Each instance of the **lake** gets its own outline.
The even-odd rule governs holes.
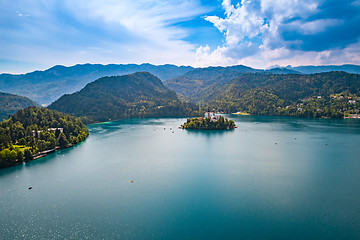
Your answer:
[[[178,128],[186,119],[182,118],[142,119],[132,119],[89,125],[90,135],[86,141],[72,148],[60,150],[43,158],[22,165],[0,170],[0,239],[360,239],[360,121],[351,119],[337,120],[242,116],[230,115],[239,128],[227,131],[206,131],[184,130]]]

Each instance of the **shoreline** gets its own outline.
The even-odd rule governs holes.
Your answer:
[[[358,114],[350,114],[350,116],[346,117],[344,115],[344,119],[360,119],[360,115]]]
[[[48,155],[54,153],[59,150],[63,149],[70,148],[84,142],[86,139],[85,140],[76,144],[70,144],[65,147],[59,148],[61,147],[57,147],[54,149],[46,150],[33,155],[31,160],[27,161],[24,160],[24,158],[21,162],[17,160],[12,164],[7,166],[1,167],[0,168],[1,169],[3,169],[16,166],[18,165],[25,164],[32,161],[39,159]]]
[[[249,116],[252,115],[246,112],[243,112],[239,111],[235,113],[232,113],[230,114],[239,115]]]
[[[46,150],[42,152],[36,153],[38,154],[33,155],[33,159],[29,161],[28,162],[32,161],[32,160],[36,160],[40,158],[44,157],[50,154],[54,153],[59,150],[64,149],[70,148],[74,146],[78,145],[84,142],[86,139],[85,140],[76,144],[70,144],[65,147],[57,147],[54,149]],[[25,164],[25,161],[24,162]]]
[[[239,112],[229,113],[219,113],[222,114],[229,114],[241,116],[257,116],[283,117],[296,118],[315,119],[360,119],[360,114],[357,116],[353,116],[340,118],[322,117],[318,118],[308,117],[299,116],[283,115],[275,115],[277,114],[271,115],[253,115],[251,114],[246,112],[238,111]],[[168,118],[193,118],[197,116],[174,117],[168,116],[170,117],[135,117],[127,118],[113,119],[109,121],[99,122],[94,122],[86,124],[87,126],[91,125],[100,124],[109,124],[116,121],[126,120],[133,119],[144,119],[151,118],[149,119]]]

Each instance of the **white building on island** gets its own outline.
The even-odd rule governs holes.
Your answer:
[[[207,111],[209,112],[205,112],[204,117],[205,118],[209,118],[211,122],[212,122],[216,121],[218,117],[215,115],[215,112],[210,112],[210,110]]]

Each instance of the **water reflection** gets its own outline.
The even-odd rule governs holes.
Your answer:
[[[190,135],[192,134],[195,135],[203,135],[209,137],[207,136],[221,135],[225,134],[229,134],[235,131],[235,129],[223,130],[206,130],[188,129],[184,129],[181,131],[183,131]]]

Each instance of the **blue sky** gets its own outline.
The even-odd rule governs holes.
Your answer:
[[[258,68],[293,65],[360,64],[360,0],[244,0],[240,1],[222,0],[169,0],[165,1],[153,0],[0,0],[0,72],[19,73],[48,68],[58,64],[69,66],[81,63],[140,63],[188,65],[194,66],[227,65],[242,64]]]

